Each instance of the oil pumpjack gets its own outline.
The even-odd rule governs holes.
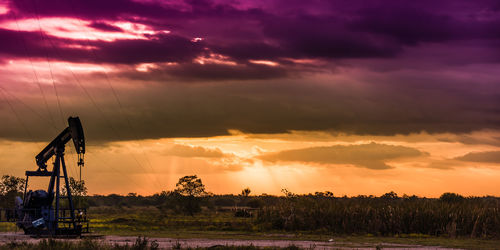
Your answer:
[[[38,168],[36,171],[26,171],[26,181],[23,199],[16,197],[16,208],[15,212],[17,219],[16,225],[20,228],[24,230],[25,234],[43,236],[52,236],[56,237],[61,236],[73,236],[77,237],[88,231],[89,226],[85,209],[75,209],[72,196],[64,157],[65,145],[71,140],[73,141],[76,153],[78,154],[78,166],[82,167],[84,163],[85,143],[83,129],[79,117],[68,117],[68,127],[67,127],[35,157]],[[50,177],[49,185],[47,190],[26,191],[30,177]],[[52,172],[48,170],[47,162],[55,156]],[[65,193],[61,195],[61,178],[65,189]],[[66,198],[68,202],[60,202]],[[63,208],[62,203],[68,206]]]

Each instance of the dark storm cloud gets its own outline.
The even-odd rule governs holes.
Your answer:
[[[91,93],[102,92],[95,108],[79,87],[69,84],[57,85],[59,93],[67,98],[62,107],[66,115],[80,115],[90,142],[172,137],[203,137],[229,134],[228,130],[234,129],[249,133],[285,133],[291,130],[328,131],[367,135],[392,135],[426,131],[430,133],[465,133],[484,128],[499,129],[500,98],[493,93],[485,93],[483,88],[463,92],[456,83],[432,89],[425,85],[402,83],[397,87],[381,82],[374,82],[351,86],[342,82],[326,85],[307,79],[280,82],[275,79],[255,81],[251,80],[222,82],[186,83],[175,79],[165,80],[167,83],[130,83],[129,87],[117,92],[123,107],[118,106],[106,82],[98,77],[81,81],[96,84],[95,89],[87,89]],[[55,132],[45,121],[14,99],[13,104],[25,124],[39,124],[27,127],[36,138],[51,139]],[[7,106],[2,106],[2,125],[0,129],[0,137],[16,140],[31,140]],[[44,105],[33,105],[34,100],[27,103],[40,112],[45,113]],[[111,83],[121,82],[121,78],[111,77]],[[58,116],[57,105],[51,112]],[[46,121],[49,116],[43,116]]]
[[[500,94],[498,86],[499,22],[498,2],[493,1],[305,1],[279,0],[256,3],[248,1],[144,1],[118,0],[104,1],[23,0],[9,2],[18,19],[41,17],[79,17],[92,27],[115,34],[119,32],[112,22],[125,21],[147,25],[155,31],[141,39],[118,39],[111,41],[62,38],[35,32],[0,29],[0,47],[1,61],[7,64],[10,58],[32,58],[79,62],[112,64],[110,74],[78,74],[91,93],[107,92],[96,101],[106,112],[102,112],[92,104],[67,75],[55,80],[68,87],[57,86],[61,95],[69,100],[64,109],[71,114],[79,113],[84,119],[86,128],[94,141],[154,138],[227,135],[230,128],[250,133],[283,133],[293,130],[319,130],[368,135],[392,135],[426,131],[430,133],[464,133],[484,129],[500,129]],[[0,125],[0,137],[13,139],[25,139],[12,115],[5,115],[11,122]],[[108,76],[115,87],[123,107],[116,105],[114,94],[106,89]],[[31,128],[38,137],[51,138],[51,134],[41,126]],[[138,72],[135,67],[142,63],[155,63],[148,72]],[[30,112],[21,112],[27,124],[37,124]],[[250,60],[275,61],[276,66],[254,64]],[[134,129],[129,128],[124,116],[130,120]],[[203,64],[196,63],[201,57],[208,60]],[[34,107],[44,107],[38,102],[32,101]],[[219,59],[223,62],[209,62],[210,58]],[[93,51],[83,48],[93,46]],[[169,30],[169,34],[159,32]]]
[[[486,17],[480,17],[480,10],[467,12],[468,16],[459,16],[463,13],[440,13],[439,9],[425,8],[417,8],[414,6],[396,4],[390,8],[383,6],[359,10],[360,18],[349,25],[354,29],[367,32],[373,34],[382,34],[394,38],[407,45],[415,45],[421,42],[444,42],[452,40],[471,39],[494,39],[499,38],[500,32],[497,28],[500,23],[500,17],[499,13],[491,13]]]
[[[190,47],[196,46],[186,42],[195,37],[202,37],[207,39],[202,46],[209,51],[220,53],[237,61],[253,59],[279,61],[285,58],[322,58],[333,59],[356,58],[384,58],[397,56],[408,46],[417,46],[423,42],[445,42],[453,40],[473,39],[494,40],[500,38],[500,32],[497,28],[500,23],[500,16],[493,1],[444,1],[437,3],[433,1],[331,1],[327,2],[317,1],[306,2],[296,1],[268,1],[258,4],[234,1],[134,1],[130,0],[90,1],[65,1],[61,0],[35,1],[22,0],[10,2],[10,8],[21,17],[77,17],[91,22],[90,26],[104,31],[117,32],[121,29],[105,22],[127,20],[152,26],[155,29],[167,29],[172,30],[171,38],[160,37],[159,41],[142,41],[118,40],[114,42],[94,43],[104,62],[126,63],[182,61],[205,52]],[[82,59],[75,55],[57,59],[70,61]],[[64,42],[75,43],[61,40],[60,46],[64,46]],[[155,35],[150,40],[159,39]]]
[[[174,35],[160,35],[150,40],[120,40],[113,42],[91,42],[91,44],[99,48],[96,51],[98,56],[97,61],[109,63],[129,64],[149,62],[181,62],[191,60],[202,53],[203,49],[201,43],[193,43],[188,39]]]
[[[277,40],[290,57],[301,58],[361,58],[384,57],[394,56],[400,49],[399,45],[382,37],[378,37],[368,34],[352,32],[344,28],[341,21],[331,17],[320,18],[311,16],[300,16],[283,20],[276,18],[264,23],[264,32],[269,37]]]
[[[283,78],[290,73],[288,68],[277,66],[270,66],[255,64],[248,64],[235,66],[231,65],[217,64],[195,64],[189,63],[170,66],[167,66],[142,73],[138,72],[128,73],[119,73],[119,75],[124,74],[132,78],[141,79],[157,80],[161,79],[166,80],[172,80],[195,81],[202,80],[209,81],[232,80],[257,80]]]
[[[124,30],[119,27],[102,22],[97,22],[93,21],[89,26],[90,27],[105,31],[116,32],[123,32]]]
[[[52,49],[47,40],[43,40],[39,32],[22,32],[0,28],[0,54],[6,55],[10,57],[34,57],[45,58]],[[52,55],[52,58],[63,60],[74,59],[79,60],[77,53],[79,51],[65,47],[58,47],[60,54],[65,56]],[[52,43],[57,47],[56,45],[62,45],[64,46],[78,44],[68,39],[53,39]]]
[[[326,147],[316,147],[300,149],[282,151],[274,153],[268,153],[258,157],[261,159],[270,162],[291,162],[312,163],[329,165],[334,164],[348,164],[361,167],[378,170],[392,168],[384,162],[396,159],[421,156],[426,155],[418,150],[411,148],[400,146],[387,145],[383,144],[371,143],[372,144],[352,145],[338,145]]]
[[[0,53],[12,57],[23,57],[27,56],[31,58],[51,59],[74,62],[78,62],[131,64],[147,62],[178,62],[189,61],[203,53],[202,43],[193,43],[188,39],[174,35],[156,35],[152,40],[134,39],[123,39],[112,42],[104,41],[94,41],[67,39],[45,35],[41,36],[39,32],[22,32],[5,29],[0,29]],[[92,50],[80,47],[90,46],[96,47]],[[80,48],[72,46],[77,44]]]
[[[136,88],[121,92],[120,99],[128,104],[121,113],[109,111],[109,117],[105,117],[119,132],[113,134],[101,115],[91,107],[83,108],[87,128],[98,140],[118,140],[142,138],[187,137],[226,135],[231,128],[248,133],[285,133],[291,130],[325,130],[350,134],[381,135],[408,134],[414,132],[426,131],[430,133],[465,133],[482,128],[499,129],[500,100],[496,94],[485,94],[481,89],[465,92],[460,90],[455,83],[440,89],[430,88],[416,84],[401,83],[397,89],[388,83],[374,82],[363,85],[349,86],[342,82],[325,86],[308,79],[278,82],[274,80],[214,82],[176,84],[174,79],[166,87],[157,86],[151,90]],[[126,124],[122,112],[126,112],[135,130],[134,134]],[[115,106],[112,96],[108,96],[109,107]],[[83,109],[71,106],[64,109],[78,111]],[[83,104],[89,102],[84,99],[78,102]],[[3,133],[5,137],[14,134]],[[120,82],[118,78],[112,82]]]
[[[168,10],[153,2],[147,3],[142,3],[137,1],[127,0],[107,0],[105,1],[95,0],[73,1],[57,0],[42,1],[38,0],[11,0],[10,5],[12,9],[27,17],[31,17],[37,15],[41,17],[76,17],[88,19],[109,19],[117,18],[123,15],[133,15],[150,17],[161,16],[169,13]]]
[[[463,156],[455,158],[457,160],[470,162],[491,163],[500,163],[500,151],[490,151],[486,152],[475,152],[469,153]]]
[[[363,9],[359,11],[360,18],[351,24],[353,28],[373,33],[383,34],[397,39],[406,44],[415,44],[419,42],[430,41],[444,41],[456,38],[460,38],[460,29],[464,28],[460,23],[455,20],[450,16],[433,14],[422,9],[418,9],[411,6],[400,6],[397,4],[389,9],[383,6],[376,8]]]
[[[231,55],[231,58],[238,60],[247,60],[252,59],[256,60],[263,59],[274,59],[282,57],[290,56],[285,49],[275,45],[268,44],[261,42],[257,41],[253,42],[248,42],[245,41],[235,44],[215,45],[214,50],[216,52],[225,55]]]

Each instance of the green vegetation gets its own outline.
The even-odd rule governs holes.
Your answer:
[[[24,190],[25,180],[21,178],[13,176],[8,175],[4,175],[1,179],[0,184],[0,208],[12,208],[14,203],[14,198],[19,195],[21,195]]]
[[[88,207],[86,196],[87,196],[87,188],[85,185],[85,181],[83,180],[78,181],[72,177],[69,177],[69,185],[71,194],[73,198],[73,200],[75,207],[81,207],[79,208]],[[66,188],[63,184],[61,193],[63,193],[63,194],[67,193]]]
[[[144,197],[140,196],[123,196],[119,207],[109,205],[117,196],[89,197],[93,204],[101,204],[90,208],[93,230],[98,233],[113,235],[147,235],[151,237],[252,239],[276,239],[325,241],[334,237],[336,242],[350,242],[369,243],[375,245],[381,242],[391,243],[468,248],[495,249],[500,243],[498,233],[499,199],[492,197],[469,197],[451,201],[446,198],[434,199],[414,197],[399,197],[394,193],[389,193],[379,197],[335,197],[330,193],[319,193],[307,195],[297,195],[287,192],[285,196],[250,196],[244,204],[242,195],[215,195],[204,197],[202,210],[193,217],[163,205],[154,206],[166,201],[176,202],[168,199],[169,194]],[[254,200],[260,205],[256,209],[246,206]],[[252,216],[237,216],[239,211],[248,211]],[[441,226],[443,231],[426,231]],[[450,223],[456,222],[456,228],[450,227]]]
[[[207,192],[205,191],[205,187],[200,178],[195,175],[191,176],[187,176],[180,178],[173,193],[175,201],[178,206],[177,211],[181,211],[192,216],[196,213],[201,211],[201,198],[207,195]]]
[[[315,240],[324,241],[334,237],[336,241],[377,243],[384,242],[470,248],[477,246],[484,248],[500,245],[500,197],[465,197],[452,193],[445,193],[438,199],[404,195],[400,197],[392,191],[381,196],[336,197],[330,192],[318,192],[314,194],[298,195],[283,189],[284,196],[261,195],[252,197],[250,189],[246,188],[238,195],[216,195],[207,193],[200,179],[195,176],[187,176],[180,179],[175,191],[166,191],[150,196],[143,196],[131,193],[125,196],[113,194],[105,196],[97,195],[83,197],[82,192],[73,194],[82,197],[88,207],[92,231],[99,234],[114,235],[184,238],[278,239],[303,240]],[[14,231],[16,227],[11,223],[0,223],[0,231]],[[83,184],[81,190],[86,191]]]
[[[379,197],[366,196],[350,197],[335,197],[329,193],[320,193],[305,195],[296,195],[285,191],[285,196],[275,196],[213,195],[200,198],[199,203],[204,208],[196,211],[198,215],[191,218],[183,216],[185,207],[176,192],[165,192],[148,197],[134,196],[121,197],[116,195],[88,197],[91,205],[90,213],[102,220],[115,214],[122,218],[111,218],[125,222],[119,226],[113,223],[97,224],[103,227],[126,227],[130,229],[141,225],[159,229],[206,231],[214,230],[223,231],[263,232],[272,231],[299,232],[304,231],[341,235],[360,235],[371,234],[377,236],[394,236],[415,234],[432,236],[481,238],[486,239],[500,239],[500,199],[493,197],[462,197],[455,194],[446,194],[438,200],[413,196],[398,197],[396,193],[389,193]],[[136,217],[138,206],[149,216]]]
[[[462,236],[474,238],[500,238],[500,199],[492,197],[479,198],[475,197],[458,199],[449,199],[449,195],[436,199],[421,198],[413,196],[399,198],[395,193],[390,193],[377,198],[362,196],[350,198],[337,198],[319,195],[296,195],[287,193],[285,197],[280,197],[275,205],[267,205],[258,210],[255,223],[267,229],[276,229],[290,231],[304,230],[309,231],[321,230],[337,234],[371,234],[379,236],[395,236],[403,234],[417,234],[453,237]]]

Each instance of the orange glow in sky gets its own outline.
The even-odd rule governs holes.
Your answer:
[[[471,152],[489,151],[495,147],[489,146],[477,146],[439,141],[450,136],[445,134],[436,135],[416,134],[405,136],[384,137],[370,136],[363,137],[346,135],[334,136],[324,133],[310,132],[295,132],[290,134],[266,135],[238,134],[227,136],[204,138],[180,138],[116,142],[103,147],[89,147],[83,174],[91,193],[103,194],[136,192],[142,194],[151,194],[166,190],[173,190],[179,177],[195,174],[202,178],[208,190],[215,193],[238,193],[247,186],[255,193],[279,194],[283,188],[298,193],[306,193],[318,191],[332,191],[336,195],[379,195],[393,190],[399,194],[414,194],[422,196],[436,197],[445,192],[453,191],[466,195],[500,195],[495,179],[500,178],[500,169],[497,164],[478,163],[461,161],[456,158]],[[263,159],[262,155],[280,151],[340,145],[348,147],[355,145],[366,145],[372,143],[415,148],[426,152],[420,156],[414,156],[384,160],[391,168],[380,170],[348,163],[332,164],[317,162],[279,160],[273,162]],[[33,157],[42,144],[1,141],[0,146],[2,152],[0,156],[11,155],[3,164],[5,173],[20,175],[27,169],[34,167]],[[78,171],[75,164],[73,155],[66,155],[71,176],[76,176]],[[481,132],[475,136],[497,136],[497,132]],[[371,157],[361,153],[360,157]]]

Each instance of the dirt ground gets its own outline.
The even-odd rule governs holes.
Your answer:
[[[170,249],[175,245],[179,244],[183,247],[209,247],[221,245],[224,246],[239,246],[252,245],[260,247],[286,247],[292,245],[302,248],[309,249],[374,249],[376,245],[383,247],[381,248],[400,249],[446,249],[441,247],[434,247],[414,245],[409,245],[386,243],[381,243],[375,245],[371,244],[340,242],[336,242],[334,238],[327,241],[302,241],[280,240],[251,240],[229,239],[185,239],[163,238],[148,238],[151,240],[156,240],[160,248],[165,249]],[[26,241],[36,243],[43,239],[32,238],[23,234],[20,232],[9,232],[7,233],[0,233],[0,244],[3,244],[14,241]],[[96,240],[102,241],[108,244],[133,245],[137,237],[127,236],[102,236],[100,237],[96,237]],[[75,241],[81,239],[65,239],[63,240]]]

